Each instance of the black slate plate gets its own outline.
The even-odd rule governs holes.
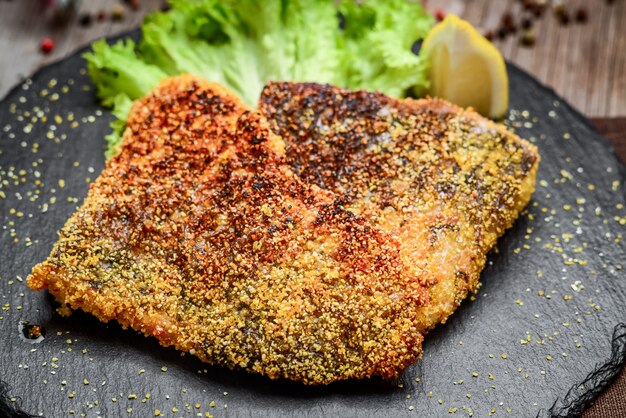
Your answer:
[[[289,381],[277,381],[205,364],[113,324],[102,324],[88,314],[77,312],[66,319],[55,312],[57,306],[48,294],[31,292],[23,281],[34,265],[46,257],[61,226],[87,193],[89,179],[94,179],[103,168],[104,138],[111,116],[97,105],[79,53],[45,68],[10,92],[0,104],[0,331],[0,379],[9,385],[8,404],[43,416],[154,416],[157,409],[165,416],[194,416],[208,412],[216,416],[450,416],[575,416],[616,375],[626,356],[626,256],[622,236],[626,231],[625,189],[626,167],[618,161],[608,144],[579,113],[518,68],[509,65],[512,110],[507,121],[519,134],[537,144],[543,159],[535,195],[526,213],[500,241],[482,277],[483,286],[474,301],[466,301],[450,320],[426,338],[423,360],[408,369],[398,383],[375,380],[342,382],[325,387],[307,387]],[[37,344],[22,337],[19,326],[25,321],[45,327],[45,338]]]

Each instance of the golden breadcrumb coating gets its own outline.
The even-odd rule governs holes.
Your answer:
[[[446,320],[470,291],[476,291],[487,254],[507,228],[511,227],[533,192],[539,160],[536,147],[476,113],[436,99],[396,100],[379,93],[349,91],[328,85],[277,82],[268,84],[261,95],[259,109],[270,122],[273,131],[285,140],[288,165],[304,180],[345,197],[345,207],[395,236],[398,241],[403,262],[428,290],[430,302],[417,311],[422,333]]]
[[[84,204],[66,223],[48,259],[35,267],[27,282],[32,289],[47,289],[62,303],[91,313],[103,321],[115,320],[159,340],[165,346],[172,345],[210,363],[242,368],[274,378],[284,377],[310,384],[326,384],[336,380],[377,375],[391,379],[420,357],[422,336],[418,331],[418,309],[426,295],[418,280],[402,265],[398,243],[387,234],[371,227],[364,219],[342,209],[334,195],[299,180],[284,163],[284,142],[270,132],[267,122],[224,89],[187,75],[164,80],[152,93],[132,106],[120,153],[110,160],[100,177],[92,184]]]

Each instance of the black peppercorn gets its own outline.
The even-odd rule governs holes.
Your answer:
[[[86,13],[82,15],[79,20],[79,24],[84,27],[87,27],[91,25],[93,20],[91,14],[87,13]]]

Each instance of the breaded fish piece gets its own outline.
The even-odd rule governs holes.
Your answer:
[[[47,289],[62,303],[91,313],[104,322],[113,320],[155,338],[163,345],[190,352],[205,362],[250,370],[274,378],[289,378],[309,384],[325,384],[342,379],[378,376],[393,378],[420,357],[422,336],[417,330],[417,310],[426,295],[418,280],[404,270],[396,241],[338,205],[333,194],[301,181],[284,163],[284,142],[271,132],[265,120],[224,89],[187,75],[164,80],[152,93],[132,106],[120,153],[111,159],[98,179],[91,186],[84,204],[66,223],[48,259],[34,268],[27,284],[35,290]]]
[[[305,181],[344,196],[346,209],[366,218],[398,239],[403,262],[428,290],[430,302],[418,309],[419,330],[424,332],[445,321],[470,291],[476,291],[487,254],[507,228],[511,227],[533,192],[539,160],[536,147],[476,113],[437,99],[396,100],[379,93],[343,90],[329,85],[278,82],[267,84],[260,99],[259,109],[270,122],[273,131],[285,140],[287,160],[293,171]]]

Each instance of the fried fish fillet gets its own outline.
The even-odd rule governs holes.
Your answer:
[[[347,209],[371,221],[397,238],[403,262],[428,290],[430,302],[418,309],[420,331],[424,332],[445,321],[470,291],[476,291],[487,254],[507,228],[511,227],[533,192],[539,160],[536,147],[476,113],[436,99],[396,100],[379,93],[346,91],[329,85],[277,82],[265,86],[258,108],[270,122],[272,130],[286,141],[287,160],[293,171],[305,181],[344,196]]]
[[[189,352],[210,363],[257,372],[273,378],[289,378],[309,384],[326,384],[336,380],[377,375],[391,379],[420,357],[422,336],[417,330],[417,311],[426,295],[418,280],[403,267],[396,240],[339,206],[333,194],[301,181],[284,163],[284,143],[271,132],[266,121],[224,89],[187,75],[163,81],[152,93],[132,106],[120,153],[111,159],[100,176],[91,186],[84,204],[66,223],[48,259],[34,268],[27,284],[35,290],[47,289],[62,303],[91,313],[103,321],[113,320],[158,339],[161,344]]]

